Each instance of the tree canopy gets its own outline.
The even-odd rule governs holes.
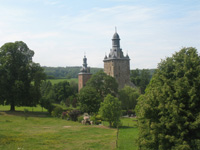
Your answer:
[[[33,54],[34,56],[34,51],[30,50],[27,45],[23,42],[22,41],[18,41],[14,43],[7,43],[3,45],[0,49],[0,81],[1,93],[0,99],[1,103],[11,104],[11,110],[15,110],[15,106],[34,106],[39,102],[40,94],[40,88],[41,80],[45,79],[45,75],[42,68],[41,68],[39,64],[33,62],[32,60]]]
[[[105,97],[105,98],[103,102],[102,102],[100,107],[99,112],[102,117],[109,122],[110,128],[111,126],[116,127],[118,126],[120,122],[121,112],[121,102],[118,100],[119,99],[109,94]]]
[[[136,86],[139,88],[141,93],[144,94],[145,92],[145,90],[150,81],[150,80],[152,77],[152,75],[154,71],[154,69],[148,70],[150,69],[143,69],[141,70],[137,69],[135,70],[131,70],[131,80],[134,84]]]
[[[191,47],[187,48],[183,48],[172,56],[167,58],[161,62],[158,66],[158,68],[146,90],[145,94],[139,98],[137,109],[137,113],[139,122],[139,137],[138,141],[139,145],[139,148],[143,150],[148,149],[155,149],[164,150],[168,149],[177,150],[195,150],[200,149],[200,105],[200,58],[196,49]]]
[[[121,101],[122,109],[125,110],[131,110],[135,109],[136,103],[137,105],[137,100],[140,95],[139,90],[135,88],[133,88],[129,86],[125,86],[124,88],[119,91],[119,100]]]
[[[114,77],[109,76],[102,71],[99,71],[99,72],[93,75],[92,76],[88,81],[86,84],[86,86],[82,88],[79,94],[79,100],[82,111],[84,111],[90,113],[95,113],[99,111],[100,103],[103,102],[104,98],[107,94],[112,94],[110,95],[116,96],[118,92],[118,85]]]
[[[102,71],[100,71],[98,72],[91,77],[86,84],[86,86],[88,86],[92,87],[99,93],[102,98],[102,99],[106,96],[108,95],[106,94],[112,94],[110,95],[116,96],[118,92],[118,84],[116,80],[112,77],[106,74]]]
[[[100,107],[101,99],[101,98],[98,92],[93,88],[89,86],[87,86],[85,87],[80,90],[79,97],[80,107],[82,112],[93,113],[97,113]]]

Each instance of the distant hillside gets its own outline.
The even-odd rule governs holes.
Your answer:
[[[69,79],[72,78],[76,78],[78,77],[78,73],[80,73],[81,66],[80,68],[80,66],[68,67],[49,67],[43,66],[44,70],[47,75],[47,78],[50,79],[60,79],[65,78]],[[91,73],[94,74],[99,71],[104,69],[102,68],[90,68]],[[148,69],[150,72],[151,76],[152,76],[156,69]],[[139,69],[140,72],[143,69]],[[134,70],[136,69],[131,69]]]
[[[76,78],[78,77],[78,73],[80,73],[80,71],[81,67],[77,66],[73,67],[49,67],[43,66],[44,70],[44,71],[47,75],[47,78],[50,79],[56,78],[57,79],[66,78],[70,79],[68,78]],[[104,69],[100,68],[90,68],[91,73],[94,74],[99,71]]]

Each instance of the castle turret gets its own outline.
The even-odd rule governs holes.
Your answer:
[[[90,72],[90,67],[87,67],[87,60],[86,56],[84,56],[83,61],[83,65],[81,69],[80,68],[80,73],[78,75],[78,91],[82,90],[80,89],[83,88],[86,84],[86,82],[90,79],[92,74]]]
[[[104,57],[104,72],[108,75],[112,76],[113,77],[117,80],[120,89],[124,87],[125,85],[129,85],[132,86],[132,84],[130,80],[130,60],[128,54],[125,57],[122,50],[120,47],[120,38],[117,32],[115,32],[112,39],[112,49],[110,49],[110,51],[109,55]]]

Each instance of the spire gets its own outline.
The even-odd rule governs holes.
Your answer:
[[[83,65],[80,71],[82,72],[89,73],[90,72],[90,68],[87,67],[87,59],[84,51]]]
[[[115,25],[115,33],[117,33],[117,27]]]

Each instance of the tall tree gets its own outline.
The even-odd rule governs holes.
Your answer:
[[[112,94],[110,95],[116,96],[118,92],[118,85],[116,79],[106,74],[102,71],[99,71],[99,72],[93,75],[89,80],[86,85],[87,86],[93,87],[100,95],[103,100],[104,98],[107,94]]]
[[[118,100],[119,99],[109,94],[105,97],[105,98],[103,102],[102,102],[100,107],[99,112],[102,117],[109,122],[110,128],[111,126],[116,127],[118,126],[120,122],[121,110],[121,102]]]
[[[145,94],[139,98],[137,109],[137,113],[139,122],[139,147],[141,150],[146,149],[155,149],[164,150],[168,149],[177,150],[195,150],[200,149],[200,91],[200,56],[195,48],[190,47],[188,48],[184,48],[182,49],[171,57],[167,58],[158,65],[158,69],[152,79],[149,85],[146,90]]]
[[[28,47],[25,43],[21,41],[18,41],[14,43],[7,43],[3,45],[0,49],[0,80],[1,94],[0,101],[11,105],[11,109],[9,109],[13,111],[15,110],[15,106],[34,106],[39,102],[40,94],[40,86],[41,80],[45,79],[45,74],[43,73],[43,69],[40,66],[40,65],[33,62],[32,59],[34,52],[28,48]]]
[[[134,84],[135,85],[139,88],[141,93],[144,94],[145,92],[146,87],[149,83],[151,78],[151,74],[149,69],[141,69],[143,70],[135,69],[137,70],[132,70],[131,73],[131,80]]]
[[[130,87],[131,86],[125,86],[124,88],[119,91],[119,99],[121,102],[122,108],[123,110],[127,110],[127,111],[131,109],[135,109],[136,103],[137,105],[137,100],[140,94],[138,89]]]
[[[66,101],[66,100],[69,96],[73,95],[73,92],[71,87],[70,86],[69,82],[67,81],[62,81],[64,82],[60,82],[54,85],[53,88],[55,95],[55,99],[54,99],[56,103],[60,103],[62,101]]]
[[[99,110],[101,101],[102,101],[100,96],[98,92],[92,87],[88,86],[85,87],[80,90],[79,97],[80,107],[82,112],[93,113],[99,112],[97,111]]]

